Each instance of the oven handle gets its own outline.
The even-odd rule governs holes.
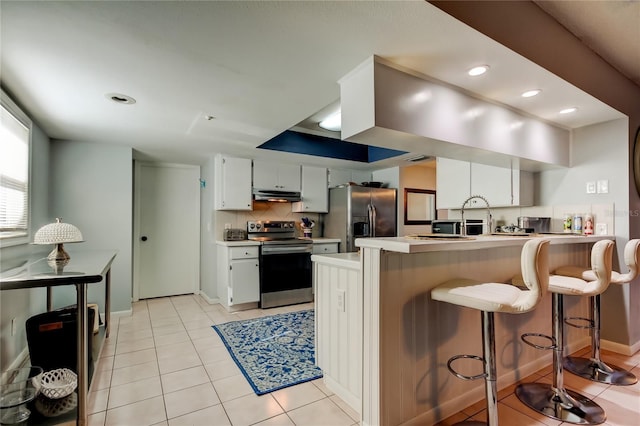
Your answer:
[[[262,246],[261,255],[285,254],[308,253],[312,253],[312,243],[304,246],[293,246],[295,247],[287,246]]]

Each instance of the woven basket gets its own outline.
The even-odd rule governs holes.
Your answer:
[[[57,399],[65,397],[71,394],[77,388],[77,375],[72,371],[66,368],[60,368],[43,373],[40,379],[40,392],[49,399]]]

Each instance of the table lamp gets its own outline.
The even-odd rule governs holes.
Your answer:
[[[69,261],[70,257],[68,253],[64,250],[63,243],[79,242],[83,242],[83,237],[79,229],[73,225],[66,223],[62,223],[60,218],[56,218],[56,222],[41,227],[36,233],[34,237],[34,244],[55,244],[55,247],[47,257],[49,261],[65,263]]]

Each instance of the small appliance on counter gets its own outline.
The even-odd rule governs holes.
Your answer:
[[[232,228],[228,228],[224,230],[224,232],[223,237],[224,241],[236,241],[247,240],[247,231],[243,229]]]
[[[461,220],[446,220],[436,220],[432,221],[432,232],[435,234],[461,234],[461,230],[462,224]],[[483,232],[483,220],[479,219],[465,219],[466,227],[466,235],[481,235]]]
[[[534,233],[550,233],[550,227],[551,217],[536,217],[522,216],[518,218],[518,227],[522,229],[532,229]]]

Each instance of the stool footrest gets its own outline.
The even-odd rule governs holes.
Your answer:
[[[575,328],[588,329],[592,329],[595,327],[594,322],[593,320],[589,318],[579,317],[568,317],[564,319],[565,324],[566,324]],[[586,323],[586,325],[581,325],[571,321],[578,321]]]
[[[554,337],[539,333],[526,333],[521,335],[521,340],[528,345],[541,350],[547,350],[556,349],[557,345],[556,341]],[[545,346],[536,344],[529,340],[527,340],[531,337],[538,337],[543,338],[549,340],[552,344]]]
[[[461,379],[466,380],[475,380],[484,378],[488,377],[486,373],[484,373],[472,376],[468,376],[458,373],[451,365],[453,362],[459,359],[471,359],[478,360],[484,363],[484,359],[481,356],[464,354],[462,355],[457,355],[450,358],[447,363],[447,367],[452,374]]]

